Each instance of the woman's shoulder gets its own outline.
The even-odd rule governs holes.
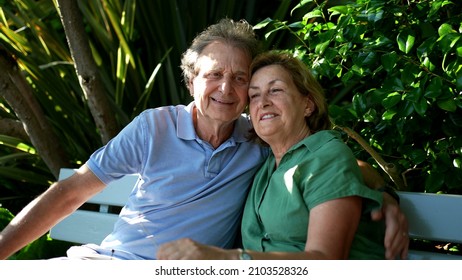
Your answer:
[[[317,150],[334,152],[337,151],[347,151],[351,149],[348,146],[343,140],[340,132],[333,130],[324,130],[317,132],[309,137],[308,136],[308,141],[307,146],[313,151]]]

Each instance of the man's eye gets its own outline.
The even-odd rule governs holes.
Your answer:
[[[247,83],[247,81],[246,77],[241,76],[238,76],[234,79],[239,83],[243,83],[241,84]]]
[[[216,72],[211,72],[213,73],[209,73],[205,76],[207,76],[207,78],[213,79],[220,78],[222,75],[220,73]]]

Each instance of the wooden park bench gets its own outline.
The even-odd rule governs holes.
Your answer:
[[[50,230],[50,238],[82,244],[91,243],[99,244],[112,230],[121,209],[125,204],[139,176],[131,175],[112,182],[101,192],[93,197],[81,208],[66,218]],[[458,243],[462,243],[462,195],[450,195],[404,192],[398,192],[400,199],[400,205],[409,222],[409,238],[416,239]],[[411,249],[409,255],[409,259],[458,259],[462,260],[462,256],[427,251],[423,251]],[[60,179],[68,177],[75,171],[71,169],[61,169]]]

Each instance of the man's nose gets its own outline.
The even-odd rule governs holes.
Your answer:
[[[232,88],[232,79],[229,77],[224,76],[219,86],[219,89],[222,94],[227,94],[231,92]]]

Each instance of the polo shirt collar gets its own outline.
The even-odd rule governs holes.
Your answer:
[[[194,110],[195,104],[193,100],[192,102],[182,109],[178,111],[177,126],[177,136],[182,139],[187,140],[196,140],[197,136],[193,123],[193,119],[192,115]],[[243,113],[236,122],[233,133],[231,139],[237,142],[247,142],[249,141],[247,137],[249,133],[251,127],[250,123],[250,119]]]

